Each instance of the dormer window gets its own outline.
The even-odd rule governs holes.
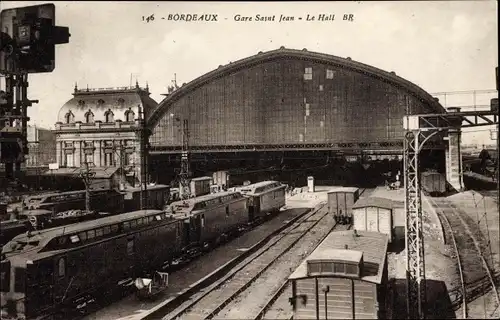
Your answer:
[[[125,102],[126,101],[122,98],[119,98],[117,102],[118,104],[118,106],[123,107]]]
[[[74,121],[74,116],[72,112],[70,110],[67,114],[66,112],[65,118],[65,122],[68,124],[73,123]]]
[[[99,99],[97,103],[98,106],[100,106],[104,105],[105,101],[101,99]]]
[[[110,123],[114,121],[114,116],[113,112],[109,109],[110,110],[106,111],[105,116],[105,121],[106,123]]]
[[[93,123],[94,121],[94,115],[90,109],[87,113],[86,111],[85,117],[86,123]]]
[[[128,122],[133,122],[134,120],[135,113],[130,109],[125,112],[125,121]]]
[[[84,107],[85,105],[85,101],[83,100],[79,100],[78,103],[79,108],[80,107]]]

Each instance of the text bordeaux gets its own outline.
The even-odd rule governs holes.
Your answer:
[[[218,21],[218,15],[216,14],[200,14],[202,15],[194,14],[169,14],[166,20],[175,21]]]

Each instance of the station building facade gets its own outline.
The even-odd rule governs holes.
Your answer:
[[[75,86],[73,97],[60,108],[54,132],[56,136],[56,160],[59,166],[59,171],[65,171],[69,168],[82,168],[87,162],[90,168],[120,168],[125,176],[127,184],[134,186],[141,182],[146,160],[141,154],[145,141],[142,137],[144,126],[144,119],[157,107],[157,103],[150,96],[149,88],[140,88],[137,82],[135,87],[100,88],[94,89],[79,89]]]

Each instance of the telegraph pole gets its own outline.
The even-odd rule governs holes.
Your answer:
[[[186,199],[190,197],[191,192],[189,187],[190,169],[190,165],[189,142],[189,123],[187,119],[184,118],[182,126],[182,143],[181,166],[179,175],[182,192],[182,198]]]
[[[141,210],[146,209],[147,205],[147,176],[148,146],[147,148],[148,140],[148,135],[146,131],[145,120],[145,116],[143,108],[139,107],[139,128],[138,128],[140,147],[140,158],[141,182],[140,180],[141,187],[140,204]]]
[[[90,185],[94,178],[96,173],[94,171],[90,170],[89,165],[87,161],[85,161],[84,165],[84,169],[80,171],[79,175],[83,182],[85,186],[86,194],[85,205],[87,214],[90,213]]]

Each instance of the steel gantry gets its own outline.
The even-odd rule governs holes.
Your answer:
[[[405,209],[406,219],[405,236],[407,260],[407,315],[409,319],[425,318],[425,303],[426,299],[424,251],[420,182],[419,161],[419,153],[425,143],[438,134],[445,134],[453,132],[460,133],[461,128],[482,126],[498,124],[498,111],[487,111],[450,112],[443,114],[429,114],[405,116],[404,121],[405,136],[404,141],[404,171],[405,193]]]

